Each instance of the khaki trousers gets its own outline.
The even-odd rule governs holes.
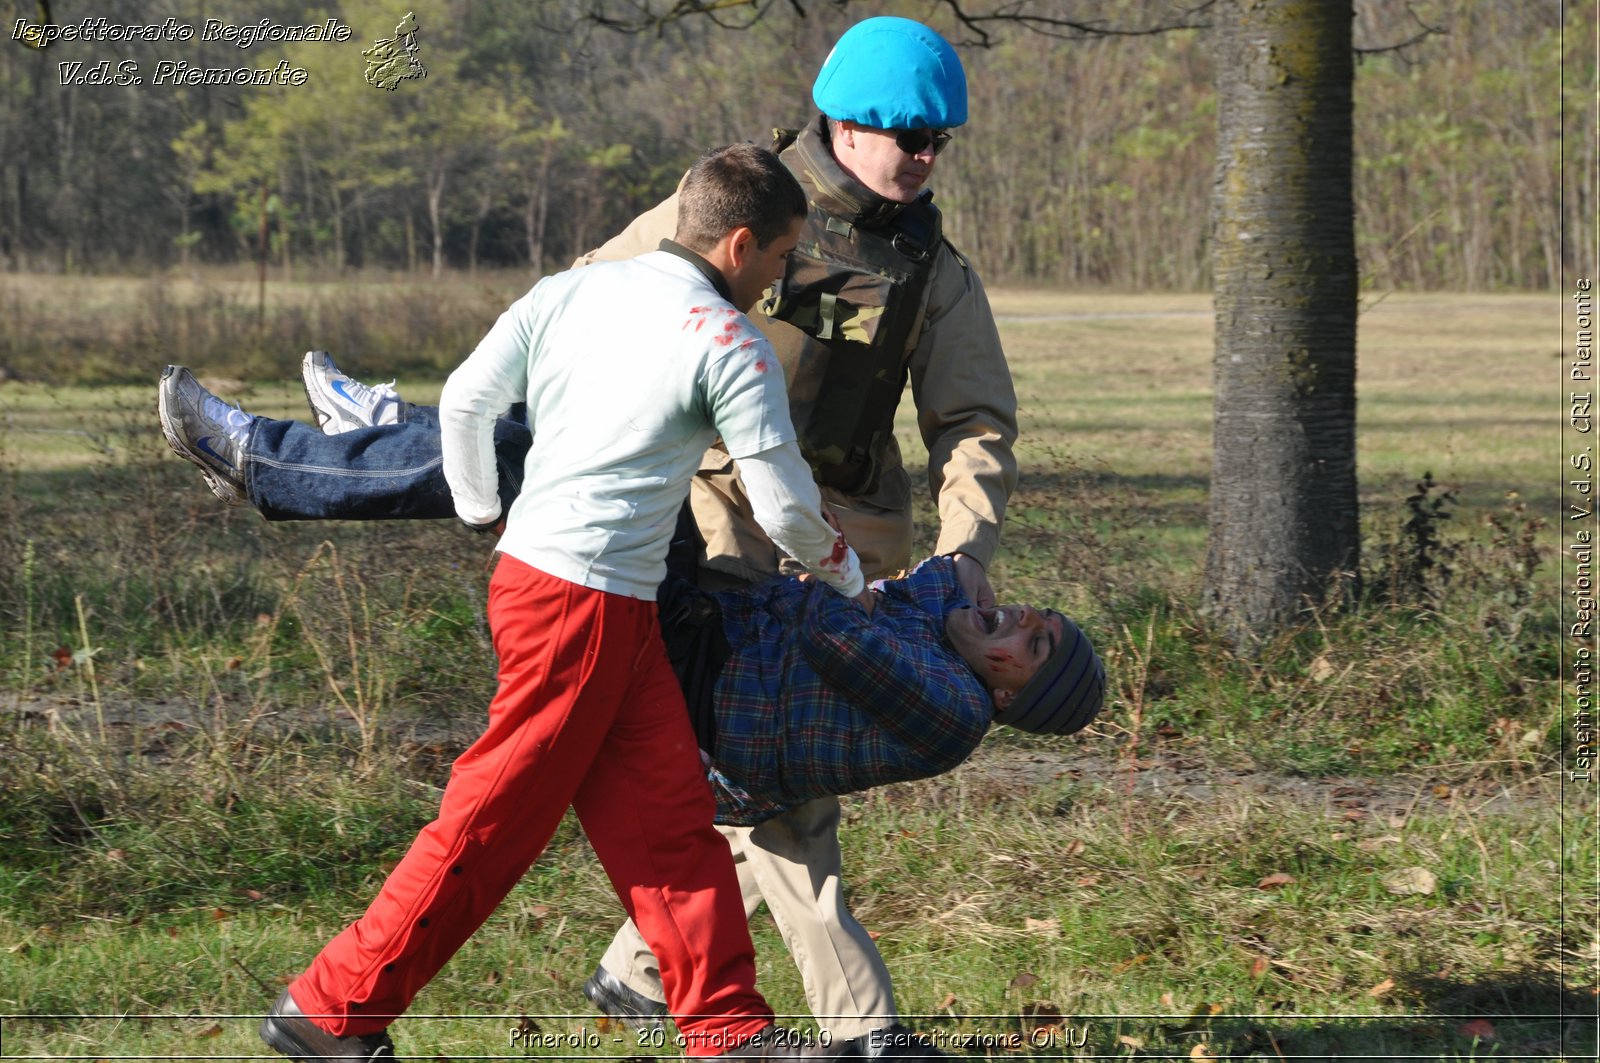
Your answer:
[[[831,1033],[835,1043],[893,1025],[898,1018],[890,975],[872,939],[847,908],[842,889],[838,798],[817,798],[752,828],[717,826],[731,847],[747,917],[764,899],[800,972],[809,1007],[821,1028]],[[756,522],[736,466],[724,451],[709,450],[691,486],[690,503],[707,551],[698,582],[708,592],[769,578],[783,559]],[[912,542],[909,479],[895,451],[878,491],[869,499],[856,499],[825,488],[821,493],[856,552],[867,580],[891,577],[908,566]],[[631,921],[618,931],[601,964],[628,987],[654,1001],[664,1000],[657,961]]]
[[[718,826],[731,848],[747,915],[753,914],[764,898],[800,973],[809,1007],[821,1028],[830,1032],[835,1043],[892,1025],[898,1019],[889,972],[868,933],[850,912],[843,897],[838,829],[841,809],[837,797],[818,798],[752,828]],[[606,969],[633,990],[654,1001],[664,1000],[657,961],[631,920],[618,931],[601,962]]]

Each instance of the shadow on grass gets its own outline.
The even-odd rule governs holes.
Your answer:
[[[1205,1043],[1208,1056],[1220,1059],[1273,1059],[1300,1060],[1438,1058],[1450,1059],[1497,1058],[1523,1061],[1595,1059],[1598,1036],[1595,996],[1562,984],[1554,972],[1524,968],[1466,982],[1435,973],[1402,976],[1392,993],[1418,1003],[1409,1016],[1221,1016],[1167,1029],[1176,1042]]]

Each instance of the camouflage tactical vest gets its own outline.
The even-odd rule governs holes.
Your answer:
[[[826,203],[791,151],[783,158],[805,189],[812,204],[786,275],[761,309],[771,318],[795,327],[765,329],[785,367],[792,416],[802,451],[820,484],[854,495],[869,495],[878,485],[883,448],[893,437],[894,416],[907,380],[910,349],[924,305],[941,236],[941,215],[926,197],[906,206],[884,225],[865,228],[826,209]],[[795,135],[780,133],[773,150],[786,148]]]

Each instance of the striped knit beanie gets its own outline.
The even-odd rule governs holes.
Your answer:
[[[1101,708],[1105,683],[1104,668],[1089,639],[1073,621],[1063,616],[1064,632],[1056,651],[1021,689],[1008,708],[995,714],[995,722],[1029,732],[1043,734],[1070,734],[1082,729],[1094,720]]]

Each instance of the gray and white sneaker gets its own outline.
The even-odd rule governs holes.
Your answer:
[[[328,351],[314,350],[306,353],[302,363],[302,373],[307,400],[316,423],[324,434],[335,435],[361,428],[398,423],[403,413],[402,400],[393,387],[394,382],[372,386],[361,383],[338,368]]]
[[[254,416],[228,404],[205,389],[187,368],[170,365],[165,368],[159,386],[158,410],[164,436],[174,452],[199,466],[208,484],[219,499],[230,505],[241,505],[247,500],[242,468],[244,453]]]
[[[667,1004],[646,997],[624,983],[600,964],[582,987],[582,991],[592,1004],[606,1016],[632,1030],[647,1031],[661,1026],[663,1017],[667,1014]]]
[[[373,1034],[338,1036],[329,1033],[306,1017],[292,996],[284,989],[259,1027],[259,1035],[268,1045],[280,1053],[303,1063],[318,1061],[362,1061],[384,1060],[395,1063],[395,1046],[386,1031]]]

